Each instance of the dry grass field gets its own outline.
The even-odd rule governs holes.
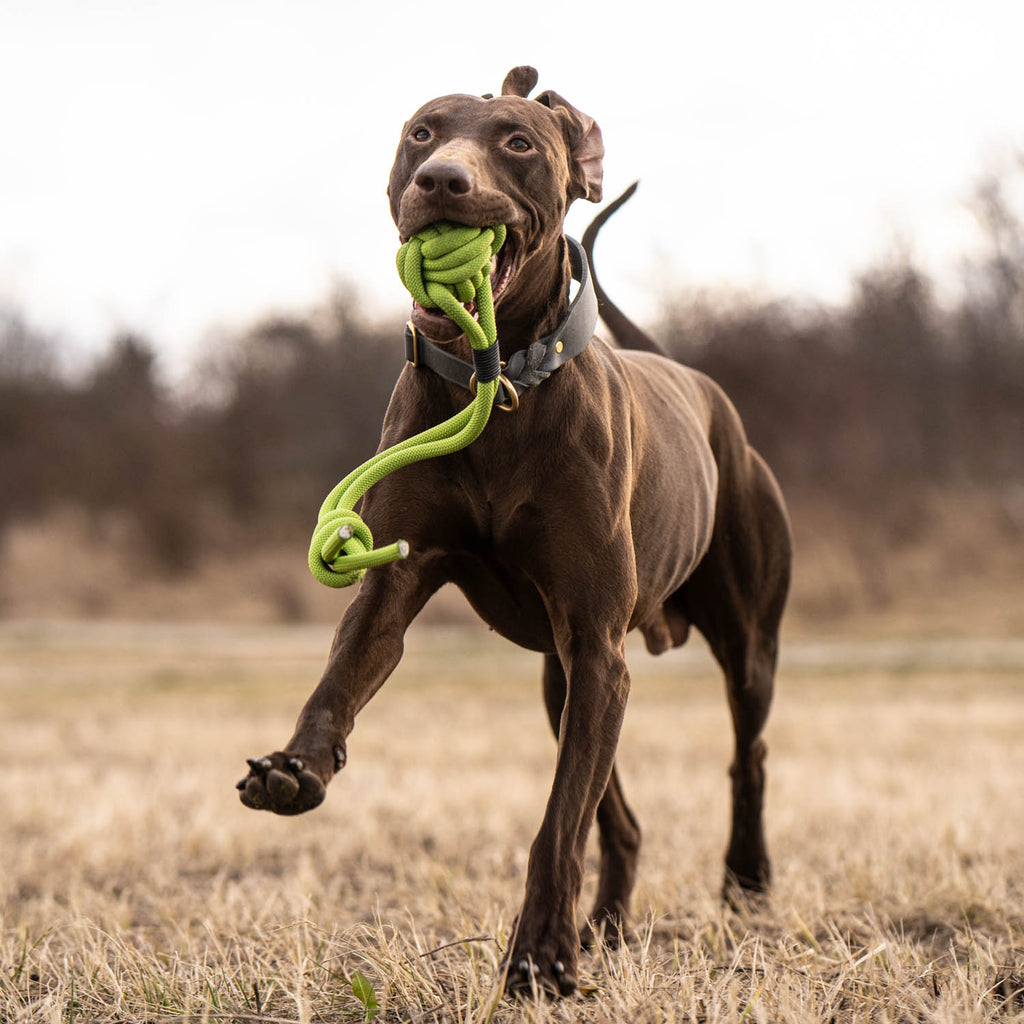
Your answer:
[[[645,832],[635,926],[624,951],[583,956],[584,994],[559,1004],[512,1004],[500,998],[497,969],[521,892],[527,852],[550,784],[554,750],[540,702],[537,660],[478,629],[414,631],[402,666],[357,722],[346,768],[317,812],[291,820],[242,809],[233,787],[245,759],[282,743],[325,658],[331,629],[320,626],[11,625],[0,626],[3,811],[0,826],[0,1019],[5,1022],[330,1021],[1024,1021],[1024,644],[790,645],[769,730],[768,826],[777,880],[771,907],[745,915],[724,911],[717,900],[727,817],[728,722],[720,680],[699,644],[656,660],[634,649],[632,695],[620,751],[624,785]]]

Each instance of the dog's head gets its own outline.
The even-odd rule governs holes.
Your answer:
[[[517,66],[506,76],[500,96],[448,95],[428,102],[406,123],[387,187],[392,214],[403,242],[430,223],[445,220],[477,227],[505,224],[509,234],[491,275],[495,306],[515,300],[522,271],[541,252],[549,250],[561,237],[564,217],[570,203],[580,197],[597,203],[601,197],[603,142],[598,124],[553,92],[545,91],[532,100],[527,97],[538,81],[535,69]],[[458,336],[459,330],[446,317],[415,306],[413,320],[429,337],[442,341]]]

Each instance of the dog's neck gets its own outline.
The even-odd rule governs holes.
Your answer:
[[[503,359],[554,331],[567,315],[572,275],[568,244],[561,234],[556,240],[530,254],[517,269],[515,289],[496,309],[496,322],[499,350]],[[472,361],[472,350],[464,335],[444,346],[446,351],[466,361]]]
[[[496,317],[499,345],[503,358],[551,333],[568,313],[570,284],[572,276],[568,247],[565,237],[560,235],[553,243],[529,255],[517,271],[518,291],[499,306]]]

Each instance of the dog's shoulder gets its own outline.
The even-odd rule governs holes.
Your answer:
[[[664,355],[648,351],[618,348],[595,339],[594,347],[603,361],[622,375],[641,399],[658,397],[680,401],[690,405],[694,404],[705,405],[712,401],[711,392],[715,387],[714,382],[703,373]]]

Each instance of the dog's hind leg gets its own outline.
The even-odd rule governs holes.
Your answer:
[[[582,945],[589,946],[603,933],[604,941],[612,947],[616,946],[628,918],[630,897],[634,886],[640,842],[640,831],[637,821],[625,801],[617,772],[614,767],[596,813],[600,847],[600,870],[597,894],[589,922],[582,934]],[[558,737],[567,690],[565,672],[557,655],[545,655],[543,677],[544,701],[552,729]]]
[[[704,634],[725,675],[736,749],[730,771],[732,783],[732,822],[725,862],[724,897],[734,905],[744,902],[736,897],[767,892],[771,873],[763,825],[766,744],[762,736],[773,695],[779,628],[790,579],[791,545],[788,520],[777,485],[758,454],[748,449],[739,460],[718,460],[721,468],[719,499],[714,536],[704,560],[678,594],[691,621]]]

